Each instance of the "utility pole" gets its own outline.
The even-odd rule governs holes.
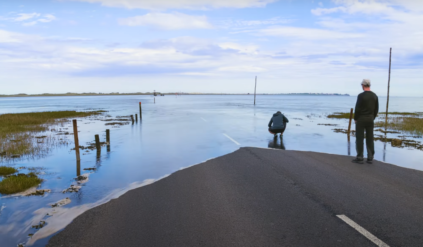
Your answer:
[[[256,93],[257,79],[257,75],[255,78],[255,85],[254,98],[254,106],[256,103]]]
[[[392,48],[390,48],[389,66],[389,71],[388,82],[387,99],[386,109],[385,118],[385,132],[387,128],[388,109],[389,103],[390,84],[391,67],[391,62]]]

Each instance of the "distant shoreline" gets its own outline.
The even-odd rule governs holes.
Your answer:
[[[148,93],[112,93],[108,94],[96,93],[83,93],[79,94],[75,93],[57,94],[24,94],[4,95],[0,95],[0,98],[19,97],[42,97],[75,96],[117,96],[140,95],[149,95],[153,96],[155,93],[146,92]],[[231,93],[164,93],[156,92],[156,96],[175,95],[255,95],[250,93],[245,94],[237,93],[229,94]],[[341,94],[335,93],[331,94],[319,93],[300,93],[278,94],[269,94],[264,93],[256,95],[286,95],[299,96],[297,95],[304,96],[351,96],[348,94]]]

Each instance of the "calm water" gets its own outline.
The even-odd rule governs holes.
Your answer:
[[[154,105],[152,96],[98,96],[74,97],[0,98],[0,114],[39,111],[104,109],[113,117],[138,113],[138,101],[143,103],[143,122],[118,127],[105,126],[105,122],[92,119],[78,119],[80,146],[93,141],[95,134],[100,134],[101,141],[105,141],[105,130],[110,128],[111,138],[110,152],[103,146],[100,157],[94,152],[81,152],[81,174],[88,173],[90,178],[82,186],[80,192],[62,194],[63,190],[76,183],[77,169],[73,148],[73,136],[62,136],[72,144],[56,148],[48,156],[27,160],[16,160],[12,165],[19,167],[42,167],[44,174],[40,176],[45,180],[39,188],[53,190],[44,196],[18,197],[0,197],[0,235],[2,246],[15,246],[20,243],[37,246],[44,246],[51,235],[64,227],[74,218],[88,209],[94,207],[120,195],[129,189],[145,185],[185,167],[200,163],[212,158],[232,152],[243,146],[283,148],[290,150],[303,150],[355,156],[355,137],[349,143],[345,134],[332,132],[332,128],[347,128],[348,120],[327,119],[325,115],[335,112],[346,112],[355,105],[356,97],[314,96],[266,96],[258,95],[257,106],[253,106],[253,96],[173,96],[157,97]],[[392,147],[381,142],[375,142],[376,151],[375,159],[409,168],[423,170],[423,151]],[[282,111],[290,120],[282,142],[274,143],[273,138],[267,131],[267,124],[272,114],[278,110]],[[407,98],[391,97],[390,102],[390,111],[423,111],[423,98]],[[60,208],[52,209],[50,205],[67,197],[72,202]],[[47,223],[40,231],[30,228],[42,220]],[[386,99],[380,96],[380,110],[384,111]],[[336,127],[317,125],[320,123],[340,124]],[[72,127],[70,122],[59,128],[67,128],[72,133]],[[95,172],[84,171],[83,168],[97,167]],[[31,239],[27,236],[31,233],[36,233]]]

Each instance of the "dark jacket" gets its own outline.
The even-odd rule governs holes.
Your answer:
[[[376,94],[374,92],[370,91],[363,91],[365,92],[359,94],[357,100],[355,108],[354,120],[356,121],[360,119],[362,117],[375,119],[378,113],[379,107],[378,98]]]
[[[279,113],[275,113],[268,124],[269,128],[274,129],[283,129],[285,127],[285,123],[289,122],[289,121],[283,114]],[[272,124],[273,122],[273,126]]]

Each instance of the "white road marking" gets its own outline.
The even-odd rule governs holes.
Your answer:
[[[200,117],[203,121],[207,122],[207,120],[203,119],[205,118]]]
[[[239,143],[226,134],[222,134],[224,135],[229,139],[235,143],[237,145],[241,145]]]
[[[338,215],[336,216],[345,222],[363,235],[378,246],[381,247],[389,247],[389,245],[388,245],[369,232],[365,229],[356,223],[346,216],[344,215]]]

